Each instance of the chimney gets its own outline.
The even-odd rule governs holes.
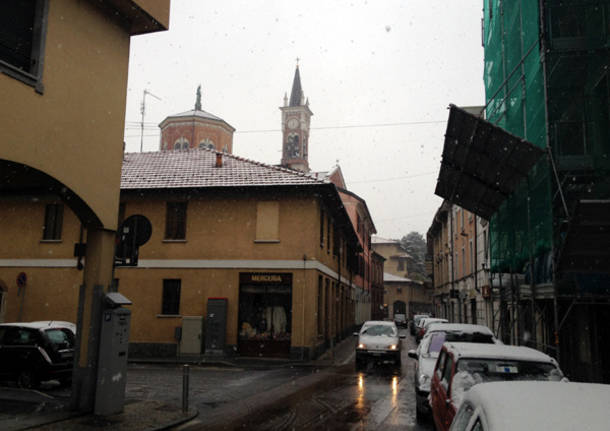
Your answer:
[[[223,164],[222,161],[222,153],[218,152],[216,154],[216,160],[215,167],[217,168],[221,168]]]

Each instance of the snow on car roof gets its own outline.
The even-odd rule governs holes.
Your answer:
[[[606,429],[608,425],[608,408],[610,404],[610,385],[587,383],[559,382],[516,381],[512,382],[498,382],[482,383],[474,386],[466,393],[464,401],[476,406],[481,406],[490,429],[495,431],[520,430],[547,430],[560,431],[577,430],[582,431]]]
[[[429,324],[437,322],[439,323],[448,322],[448,320],[443,318],[431,318],[427,317],[429,318],[424,318],[420,320],[419,325],[420,327],[424,327]]]
[[[453,332],[461,332],[470,334],[479,333],[485,334],[493,336],[494,335],[490,328],[484,325],[468,324],[446,323],[437,323],[435,322],[430,324],[428,328],[427,333],[438,332],[436,331]]]
[[[395,326],[395,323],[392,321],[365,321],[363,324],[363,326],[380,325]]]
[[[76,325],[74,323],[63,321],[35,321],[33,322],[20,322],[2,323],[1,326],[8,326],[25,327],[35,329],[62,328],[68,328],[73,330],[73,333],[76,329]]]
[[[556,361],[551,357],[537,350],[528,347],[520,346],[492,344],[457,342],[448,342],[443,345],[453,354],[455,359],[466,358],[495,359],[518,360],[527,361],[552,363],[556,365]]]

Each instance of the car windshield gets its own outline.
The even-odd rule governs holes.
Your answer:
[[[463,372],[472,376],[477,383],[481,382],[515,380],[537,380],[560,381],[563,377],[561,372],[554,364],[528,361],[520,361],[497,359],[462,359],[458,361],[457,368],[458,373]]]
[[[480,383],[499,381],[513,381],[517,380],[530,381],[534,380],[543,381],[561,381],[564,377],[561,371],[554,364],[528,361],[521,361],[497,359],[468,359],[460,359],[457,364],[457,371],[453,378],[451,392],[451,396],[454,406],[459,407],[465,393],[473,386]]]
[[[396,330],[394,327],[387,325],[374,325],[366,328],[361,332],[365,335],[376,336],[396,336]]]
[[[45,333],[52,345],[56,348],[72,348],[74,345],[74,337],[70,331],[66,329],[62,328],[53,328],[45,331]]]
[[[490,344],[494,344],[494,337],[491,335],[478,332],[474,333],[468,333],[457,331],[450,331],[448,332],[437,332],[431,334],[429,343],[428,352],[431,356],[437,357],[444,342],[466,342]]]

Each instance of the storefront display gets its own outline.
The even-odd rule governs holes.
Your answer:
[[[284,357],[290,355],[292,292],[292,274],[246,273],[240,273],[239,321],[239,353],[243,356],[253,356]]]

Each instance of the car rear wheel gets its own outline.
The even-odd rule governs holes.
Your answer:
[[[23,369],[19,374],[17,378],[17,383],[19,387],[27,389],[35,388],[39,386],[40,381],[34,370],[30,369]]]

